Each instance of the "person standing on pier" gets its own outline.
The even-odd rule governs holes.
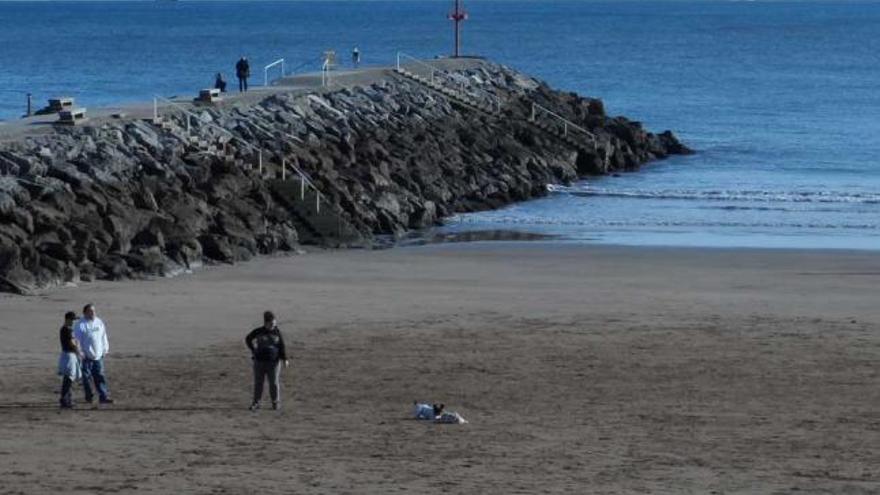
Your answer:
[[[249,63],[246,57],[242,56],[236,64],[236,74],[239,81],[239,92],[246,92],[248,89],[248,85],[247,80],[250,75],[250,68]]]

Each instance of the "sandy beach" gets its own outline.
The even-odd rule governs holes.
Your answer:
[[[447,244],[376,251],[326,251],[212,267],[175,279],[85,284],[32,297],[0,296],[0,493],[654,493],[880,493],[880,254],[850,251],[717,250],[580,246],[538,243]],[[106,361],[114,405],[94,409],[80,401],[75,411],[58,411],[55,367],[62,314],[93,300],[110,333],[111,352]],[[250,369],[243,338],[267,308],[277,313],[294,360],[283,376],[283,411],[249,412]],[[408,419],[412,400],[443,402],[470,421],[468,425],[433,425]]]

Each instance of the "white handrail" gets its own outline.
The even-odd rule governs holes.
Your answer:
[[[320,203],[323,195],[309,175],[291,162],[287,162],[283,157],[281,160],[282,174],[282,180],[286,180],[286,167],[289,166],[299,176],[301,184],[300,191],[301,200],[304,199],[306,186],[310,187],[316,194],[316,212],[320,213]],[[270,135],[274,133],[286,136],[300,143],[303,143],[302,139],[292,134],[282,131],[272,131],[250,119],[248,123],[254,126],[266,133]]]
[[[322,65],[322,87],[327,87],[331,84],[330,71],[329,73],[330,68],[330,64],[329,60],[325,59]]]
[[[281,58],[269,64],[264,67],[264,86],[268,86],[268,73],[269,69],[279,64],[280,64],[281,68],[281,78],[285,77],[285,71],[284,69],[285,59]]]
[[[297,136],[281,131],[273,131],[253,121],[249,121],[250,124],[268,134],[279,134],[291,138],[299,143],[303,143],[303,140]],[[296,173],[304,178],[307,184],[317,192],[319,192],[317,188],[314,184],[309,175],[291,163],[289,165]]]
[[[397,65],[396,67],[398,71],[402,69],[401,58],[408,59],[420,65],[428,68],[431,70],[430,75],[430,81],[433,82],[435,72],[439,72],[439,70],[433,66],[423,61],[412,56],[402,52],[397,52]]]
[[[450,74],[445,71],[439,69],[424,61],[402,52],[397,52],[397,70],[400,71],[404,65],[400,60],[407,59],[414,62],[419,65],[430,69],[430,82],[434,84],[434,73],[438,74],[452,83],[451,88],[465,95],[489,100],[497,113],[501,111],[501,101],[498,97],[487,92],[476,94],[465,90],[465,85]]]
[[[563,122],[563,132],[565,136],[568,136],[568,127],[581,131],[591,138],[595,139],[595,135],[589,131],[554,112],[534,102],[532,104],[531,121],[535,122],[537,118],[538,109],[539,110],[552,116]]]
[[[259,170],[262,177],[262,167],[263,150],[245,141],[237,136],[232,132],[214,123],[201,121],[198,115],[194,114],[180,104],[169,99],[158,95],[154,95],[154,117],[158,119],[158,103],[160,99],[186,115],[187,127],[187,131],[190,132],[190,120],[194,117],[203,125],[213,127],[230,137],[231,139],[239,142],[249,149],[256,151],[258,159]],[[286,180],[286,167],[289,165],[298,175],[300,179],[300,190],[301,200],[304,200],[305,194],[305,189],[307,184],[315,193],[315,212],[320,214],[321,206],[322,194],[308,174],[303,171],[293,163],[289,163],[282,157],[281,161],[282,173],[282,180]],[[299,137],[282,131],[276,131],[279,133],[287,136],[301,143],[303,142]],[[272,131],[252,121],[248,122],[271,135]]]
[[[186,115],[187,127],[187,131],[190,131],[190,122],[192,118],[196,118],[198,122],[202,125],[215,128],[221,132],[227,135],[233,140],[238,141],[246,147],[259,154],[263,153],[261,149],[252,145],[246,141],[240,138],[230,131],[214,123],[202,121],[200,117],[194,113],[191,112],[180,104],[162,96],[154,95],[154,111],[158,112],[158,100],[161,100],[171,105]]]
[[[322,198],[322,194],[308,175],[294,164],[282,159],[282,167],[286,167],[288,165],[299,175],[301,183],[301,199],[304,199],[305,188],[306,184],[316,192],[316,213],[320,213],[320,203]],[[213,123],[200,121],[202,125],[214,127],[226,134],[232,139],[240,142],[248,148],[257,152],[260,173],[262,173],[262,148],[254,146],[240,138],[230,131]],[[171,105],[186,115],[188,133],[190,130],[190,119],[194,117],[199,120],[199,116],[191,112],[178,103],[167,98],[156,95],[154,97],[154,112],[158,112],[158,100],[164,101]],[[264,127],[252,121],[248,122],[255,126],[272,135],[272,131],[268,130]],[[296,136],[283,132],[279,132],[300,142],[303,141]],[[286,176],[286,170],[282,168],[282,176]]]

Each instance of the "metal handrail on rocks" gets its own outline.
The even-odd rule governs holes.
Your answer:
[[[199,116],[191,112],[180,104],[169,99],[156,95],[154,98],[154,121],[158,121],[158,101],[161,100],[171,105],[178,110],[186,115],[187,125],[187,131],[191,133],[191,126],[190,122],[192,118],[196,118],[200,124],[215,128],[230,137],[230,139],[239,142],[256,153],[258,158],[258,166],[260,175],[262,178],[263,164],[263,149],[249,143],[232,132],[214,123],[202,121]],[[301,184],[300,193],[300,199],[303,200],[305,196],[306,186],[308,186],[316,193],[316,212],[320,213],[320,205],[323,195],[308,175],[293,163],[289,163],[282,157],[281,161],[282,179],[286,181],[287,165],[299,176]],[[272,135],[271,131],[252,121],[249,121],[250,124]],[[298,136],[278,131],[283,134],[301,143],[303,142]]]
[[[305,196],[306,186],[312,189],[316,195],[316,212],[320,213],[320,203],[323,195],[309,175],[291,162],[289,164],[282,156],[281,160],[282,180],[286,180],[286,170],[288,166],[297,174],[300,180],[300,199],[304,200]],[[249,124],[257,128],[270,135],[275,134],[290,138],[301,144],[305,142],[297,136],[283,131],[273,131],[253,121],[249,121]]]
[[[431,83],[435,82],[434,81],[434,72],[441,72],[435,67],[417,58],[402,52],[397,52],[397,59],[396,68],[398,72],[404,70],[401,61],[401,59],[409,60],[421,66],[426,67],[430,70],[429,78]]]
[[[264,87],[269,85],[268,73],[269,69],[275,66],[280,64],[281,74],[282,79],[285,75],[285,58],[281,58],[269,64],[264,67]]]
[[[188,133],[192,133],[191,122],[194,117],[200,125],[214,128],[226,135],[232,140],[239,142],[245,147],[253,151],[257,156],[259,174],[262,174],[263,165],[261,148],[254,146],[223,127],[213,123],[203,121],[201,117],[192,112],[179,103],[164,97],[158,95],[154,95],[154,101],[153,116],[154,122],[158,122],[159,118],[158,103],[160,100],[170,105],[182,113],[186,116],[186,128]]]
[[[331,66],[329,59],[325,59],[322,65],[321,72],[322,78],[321,83],[322,81],[322,87],[329,87],[332,83],[330,72]]]
[[[490,102],[491,107],[494,108],[496,113],[501,112],[501,100],[497,97],[487,92],[481,93],[474,93],[466,91],[464,82],[458,80],[446,71],[438,68],[422,60],[402,52],[398,52],[397,57],[396,70],[401,73],[406,72],[405,66],[407,61],[414,62],[418,66],[427,68],[430,70],[428,79],[431,85],[436,84],[443,84],[435,81],[435,74],[442,76],[442,79],[452,83],[451,87],[447,83],[447,87],[462,94],[464,100],[467,96],[474,98],[481,98]]]
[[[563,135],[567,137],[568,136],[569,128],[579,131],[585,134],[595,142],[596,136],[586,129],[576,124],[556,113],[538,104],[533,102],[531,112],[530,121],[534,123],[537,122],[537,118],[539,114],[546,114],[561,122],[563,126]]]

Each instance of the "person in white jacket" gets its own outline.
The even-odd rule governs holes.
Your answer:
[[[93,402],[92,381],[97,390],[100,403],[105,404],[114,403],[109,396],[109,391],[104,371],[104,365],[103,358],[109,353],[109,343],[105,326],[102,320],[97,317],[94,304],[90,303],[83,308],[83,317],[75,324],[74,335],[83,354],[82,366],[82,379],[85,395],[85,401],[89,403]]]

